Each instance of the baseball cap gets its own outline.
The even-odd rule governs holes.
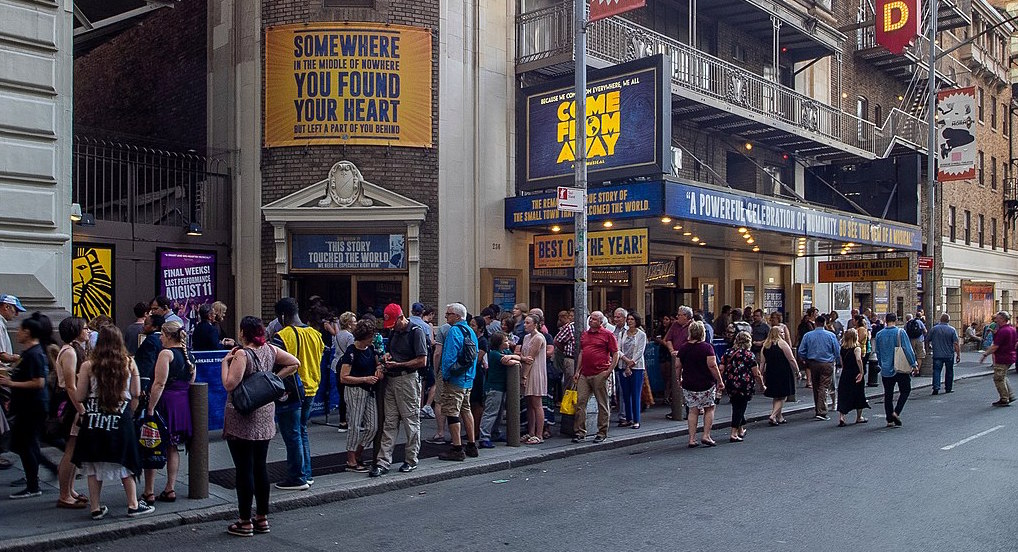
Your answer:
[[[26,310],[22,304],[19,298],[13,295],[6,294],[2,294],[0,297],[0,304],[9,304],[14,306],[17,312],[26,312]]]
[[[420,315],[424,313],[425,307],[424,303],[418,302],[414,302],[411,308],[411,313],[415,315]]]
[[[403,316],[402,308],[397,304],[391,303],[384,308],[384,317],[383,328],[390,329],[394,327],[397,319]]]

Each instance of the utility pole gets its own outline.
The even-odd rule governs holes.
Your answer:
[[[939,258],[936,258],[936,238],[939,232],[939,228],[936,223],[936,155],[937,150],[936,113],[937,96],[936,73],[937,48],[936,39],[938,20],[938,0],[930,0],[929,55],[928,80],[929,87],[928,106],[928,117],[929,135],[927,159],[927,207],[928,219],[925,254],[934,259],[932,267],[929,271],[925,291],[924,307],[927,314],[926,324],[929,325],[940,316],[937,311],[939,295],[939,287],[937,279]],[[929,359],[925,359],[921,368],[924,373],[932,368],[932,355],[926,355]]]
[[[584,198],[582,211],[575,214],[574,259],[574,304],[575,346],[578,354],[580,350],[582,332],[586,329],[587,315],[587,251],[586,243],[587,229],[586,195],[587,183],[586,148],[586,123],[585,104],[586,92],[586,0],[574,0],[574,28],[575,88],[574,94],[575,108],[574,125],[575,142],[574,151],[575,165],[574,187],[580,190]],[[577,408],[586,408],[586,405],[577,405]]]

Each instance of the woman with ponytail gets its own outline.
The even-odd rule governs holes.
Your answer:
[[[189,386],[194,381],[196,374],[194,363],[186,348],[187,335],[181,324],[175,321],[162,324],[160,338],[163,348],[157,358],[146,411],[152,417],[157,410],[166,424],[169,435],[169,443],[166,456],[166,471],[167,479],[164,489],[157,497],[154,493],[154,483],[155,469],[145,469],[145,487],[142,499],[148,502],[155,500],[172,503],[176,498],[174,487],[179,467],[180,456],[176,446],[188,443],[192,435],[192,426],[189,401]]]
[[[154,507],[137,499],[135,477],[140,471],[140,459],[133,417],[137,399],[141,391],[138,369],[126,349],[121,332],[116,326],[107,325],[99,327],[97,344],[79,370],[76,385],[78,402],[85,402],[85,412],[81,419],[79,433],[72,460],[88,478],[89,498],[92,519],[99,520],[107,516],[108,508],[100,502],[103,482],[120,480],[125,491],[128,517],[133,517],[155,512]]]
[[[51,363],[47,351],[51,343],[52,325],[48,317],[36,311],[29,317],[23,320],[15,338],[24,348],[20,362],[13,373],[0,375],[0,385],[11,388],[11,411],[16,415],[11,432],[11,450],[19,455],[25,472],[26,488],[10,495],[11,500],[41,496],[38,473],[40,464],[45,461],[40,448],[40,439],[43,433],[49,400],[46,382]]]

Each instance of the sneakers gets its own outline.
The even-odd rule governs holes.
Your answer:
[[[369,472],[369,477],[376,478],[386,474],[389,472],[389,468],[380,466],[378,465],[374,465]]]
[[[11,499],[21,499],[38,497],[42,495],[41,490],[30,490],[26,488],[24,490],[10,494],[9,497]]]
[[[583,436],[577,435],[572,438],[571,442],[574,443],[583,443],[585,439],[585,436]]]
[[[424,442],[429,444],[440,445],[447,444],[450,442],[445,440],[444,436],[435,436],[431,438],[424,441]]]
[[[489,440],[481,440],[478,446],[482,449],[491,449],[495,448],[495,445]]]
[[[606,436],[600,435],[596,435],[593,441],[594,444],[598,444],[602,443],[606,440]]]
[[[477,458],[479,455],[478,448],[475,442],[467,442],[464,448],[464,452],[466,456],[473,458]]]
[[[139,501],[137,508],[128,508],[127,513],[128,517],[136,517],[152,513],[155,511],[155,507],[148,504],[144,501]]]
[[[990,404],[993,406],[998,407],[1009,407],[1010,405],[1010,401],[1006,400],[1000,400],[998,401]],[[12,497],[13,499],[13,494]]]
[[[421,418],[426,419],[435,419],[435,413],[433,409],[430,405],[426,405],[420,409]]]
[[[816,415],[815,418],[816,420],[823,421],[829,421],[830,419],[830,417],[826,415]]]
[[[305,480],[309,487],[310,486],[314,484],[314,479],[310,477],[309,477]]]
[[[100,520],[104,518],[108,513],[108,507],[102,504],[99,509],[95,510],[90,513],[92,520]]]
[[[344,433],[348,432],[349,428],[348,423],[344,422],[342,422],[338,424],[338,433]]]
[[[445,461],[458,461],[460,462],[465,461],[466,455],[464,451],[463,447],[454,447],[449,450],[438,455],[438,459]]]
[[[935,396],[938,395],[939,395],[939,389],[933,389],[931,395]]]
[[[287,490],[300,491],[309,489],[310,485],[306,482],[279,482],[274,485],[277,489],[283,490]]]
[[[402,473],[409,473],[417,469],[417,464],[411,464],[405,461],[400,467],[398,471]]]

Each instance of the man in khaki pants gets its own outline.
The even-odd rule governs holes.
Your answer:
[[[1002,310],[995,315],[994,319],[998,327],[993,339],[993,345],[983,353],[980,362],[984,362],[987,356],[993,355],[993,380],[1000,399],[991,405],[1001,407],[1008,407],[1015,400],[1015,396],[1007,380],[1007,370],[1016,360],[1016,345],[1018,345],[1018,333],[1015,328],[1010,322],[1010,313]]]
[[[578,443],[584,441],[586,434],[586,406],[592,392],[595,396],[598,406],[598,432],[594,440],[595,445],[606,440],[610,414],[608,400],[607,379],[611,373],[611,368],[618,362],[619,350],[614,334],[602,327],[603,313],[594,310],[588,320],[588,329],[582,333],[579,355],[574,381],[577,385],[577,402],[574,420],[575,435],[571,442]]]

